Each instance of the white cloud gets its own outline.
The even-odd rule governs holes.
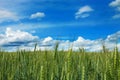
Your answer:
[[[108,5],[115,8],[116,10],[116,11],[120,12],[120,0],[117,0],[113,1]],[[119,13],[115,15],[114,14],[113,19],[117,19],[120,18],[120,13]]]
[[[5,34],[0,34],[0,45],[3,45],[8,44],[12,42],[26,42],[33,41],[39,38],[36,36],[32,36],[32,34],[30,34],[30,33],[18,30],[15,31],[10,28],[7,28],[5,32]]]
[[[93,11],[93,9],[89,6],[87,5],[82,7],[75,13],[75,17],[76,19],[81,18],[85,18],[89,16],[90,14],[88,13]]]
[[[120,38],[120,31],[119,31],[115,33],[107,36],[106,41],[110,42],[111,41],[118,41]]]
[[[30,18],[31,19],[37,18],[41,18],[45,17],[45,13],[41,12],[37,12],[37,13],[31,15]]]
[[[19,19],[19,18],[15,13],[4,9],[0,9],[0,22],[9,21],[18,21]]]
[[[77,48],[75,49],[84,48],[89,51],[96,51],[101,50],[101,41],[99,40],[93,40],[85,39],[82,37],[77,37],[79,38],[75,41],[73,43],[74,46],[73,47]]]
[[[94,40],[86,39],[80,36],[78,37],[79,38],[73,41],[65,40],[56,40],[51,37],[50,36],[45,38],[41,39],[37,36],[33,36],[33,35],[27,32],[19,30],[12,30],[11,28],[7,28],[5,32],[5,34],[0,34],[0,46],[4,46],[2,47],[6,46],[10,51],[13,50],[15,51],[17,48],[18,46],[20,50],[21,49],[34,50],[34,46],[37,40],[37,50],[42,49],[40,50],[45,50],[45,49],[49,50],[53,50],[56,43],[57,42],[59,42],[59,50],[67,50],[71,48],[74,50],[79,50],[79,48],[83,48],[87,50],[88,51],[98,51],[102,50],[102,45],[103,41],[100,39]],[[108,35],[104,41],[105,44],[107,48],[111,50],[115,47],[116,43],[117,40],[119,43],[120,35],[120,31],[119,31],[113,34],[109,35]],[[120,43],[117,44],[118,46],[119,49],[120,47]]]
[[[102,45],[103,41],[100,39],[94,40],[86,39],[80,36],[79,36],[77,40],[73,41],[65,40],[59,40],[59,50],[67,50],[71,48],[74,50],[79,50],[79,48],[83,48],[87,50],[88,51],[101,51],[102,49]],[[118,41],[120,38],[120,31],[117,32],[113,34],[109,35],[108,35],[104,41],[105,44],[108,49],[113,50],[113,49],[116,45],[116,41]],[[56,41],[57,40],[52,39],[54,38],[48,37],[43,40],[44,43],[44,40],[47,40],[47,44],[45,45],[49,44],[51,44],[55,45]],[[53,46],[49,46],[51,47],[46,47],[49,49],[53,49]],[[119,49],[120,47],[120,43],[117,44],[118,46]],[[43,47],[42,48],[43,50]]]
[[[116,0],[112,1],[109,5],[113,7],[120,7],[120,0]]]
[[[81,14],[85,12],[90,12],[94,10],[89,6],[84,6],[80,8],[76,14]]]
[[[53,38],[52,37],[48,37],[44,39],[43,42],[43,43],[47,43],[53,40]]]

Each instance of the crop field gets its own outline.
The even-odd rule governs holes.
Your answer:
[[[119,80],[120,78],[120,54],[117,47],[112,51],[108,51],[104,49],[100,52],[87,52],[83,49],[81,49],[78,51],[72,51],[72,49],[71,49],[68,51],[58,51],[58,44],[53,51],[47,51],[49,50],[42,51],[38,50],[40,51],[33,50],[35,51],[25,51],[25,50],[14,52],[7,52],[1,51],[0,54],[0,80]]]

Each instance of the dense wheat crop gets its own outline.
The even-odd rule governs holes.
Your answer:
[[[80,51],[76,51],[76,52],[71,49],[68,51],[57,51],[58,47],[57,45],[54,51],[46,51],[48,50],[42,51],[38,51],[34,50],[34,52],[28,51],[22,50],[24,51],[10,52],[0,52],[0,80],[119,80],[120,78],[120,55],[117,48],[116,47],[113,51],[107,52],[109,51],[93,52],[85,52],[84,49],[80,49]]]

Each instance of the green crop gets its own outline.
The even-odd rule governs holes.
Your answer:
[[[108,51],[103,45],[103,51],[99,52],[87,52],[83,49],[80,49],[80,51],[74,51],[71,49],[67,51],[58,51],[58,43],[55,48],[56,49],[52,51],[48,50],[42,51],[36,50],[36,45],[34,51],[25,51],[25,50],[14,52],[7,52],[1,51],[0,54],[0,80],[119,80],[120,78],[120,54],[117,47],[112,51]]]

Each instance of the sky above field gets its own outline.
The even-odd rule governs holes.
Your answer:
[[[60,49],[68,49],[71,45],[76,51],[79,47],[83,47],[91,51],[100,50],[101,48],[100,47],[103,42],[110,48],[114,47],[115,43],[118,42],[118,46],[120,46],[119,42],[120,34],[120,0],[0,0],[0,46],[11,50],[20,47],[24,49],[25,48],[31,49],[36,42],[40,45],[37,47],[43,49],[47,48],[51,49],[52,45],[57,41],[61,42],[60,43]],[[111,45],[112,47],[109,46]]]

